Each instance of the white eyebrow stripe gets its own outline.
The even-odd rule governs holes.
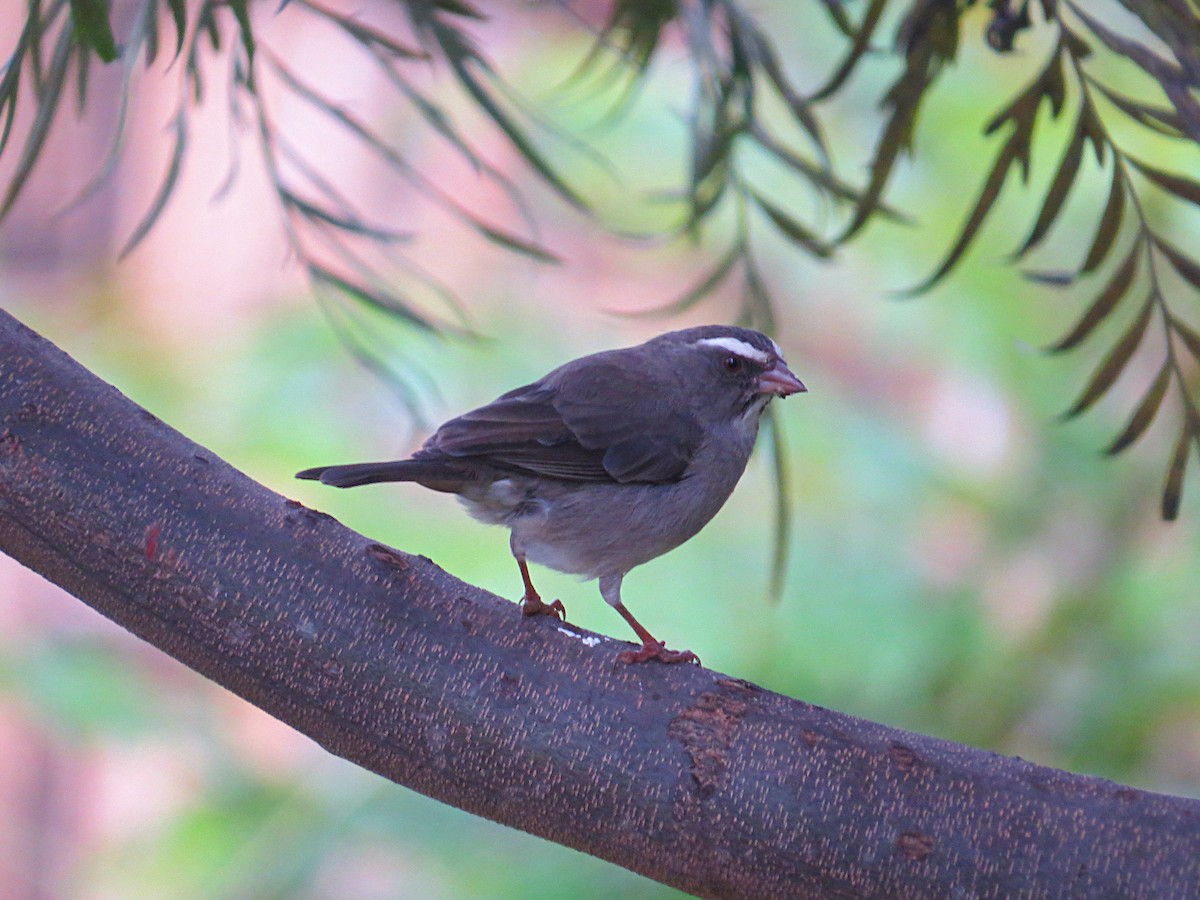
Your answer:
[[[697,344],[718,347],[766,366],[772,361],[769,354],[739,339],[727,336],[723,337],[700,339]]]

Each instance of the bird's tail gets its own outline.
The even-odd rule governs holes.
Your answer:
[[[434,461],[404,460],[310,468],[298,473],[295,477],[306,480],[317,480],[324,484],[344,488],[381,482],[423,481],[438,475],[445,476],[445,466]]]

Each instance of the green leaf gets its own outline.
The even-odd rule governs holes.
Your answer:
[[[1147,329],[1153,308],[1152,295],[1147,297],[1141,311],[1121,339],[1111,350],[1095,373],[1074,405],[1063,415],[1064,419],[1074,418],[1090,408],[1115,382],[1136,351]]]
[[[1094,271],[1103,261],[1112,247],[1119,232],[1125,205],[1125,188],[1120,166],[1114,162],[1109,196],[1100,222],[1080,272],[1087,273]]]
[[[790,240],[819,258],[828,258],[832,252],[831,246],[819,239],[813,231],[757,192],[751,191],[751,195],[763,211],[777,228]]]
[[[527,136],[512,120],[487,90],[483,84],[470,70],[465,59],[447,54],[447,58],[459,81],[479,106],[505,134],[513,145],[524,158],[542,177],[568,204],[581,211],[588,210],[586,202],[568,185],[546,161]]]
[[[496,228],[478,219],[472,217],[468,223],[473,229],[489,240],[507,248],[542,262],[557,264],[561,262],[561,257],[537,243],[525,240],[505,231]]]
[[[34,119],[29,128],[21,154],[14,168],[7,177],[8,187],[0,204],[0,220],[6,216],[16,201],[40,155],[59,105],[74,45],[72,28],[64,27],[58,36],[53,56],[45,72],[45,78],[38,90],[38,102]]]
[[[846,37],[854,37],[856,32],[842,7],[843,0],[820,0],[839,32]]]
[[[18,48],[10,59],[7,67],[0,78],[0,108],[3,112],[4,120],[3,127],[0,131],[0,155],[2,155],[12,133],[19,94],[21,72],[23,67],[21,48]]]
[[[749,135],[759,146],[812,184],[816,189],[825,193],[837,200],[856,203],[861,200],[862,194],[855,188],[839,179],[830,171],[809,161],[771,136],[760,123],[750,122],[748,126]],[[905,224],[911,224],[910,218],[887,204],[878,204],[878,213],[888,219]]]
[[[789,457],[785,447],[783,431],[776,413],[777,403],[768,406],[765,419],[770,433],[769,449],[775,478],[774,509],[775,525],[772,546],[772,562],[768,596],[772,602],[778,603],[781,597],[786,574],[792,522],[789,482]]]
[[[1023,131],[1027,138],[1032,136],[1038,110],[1043,100],[1050,101],[1051,117],[1056,118],[1061,112],[1065,99],[1066,86],[1063,67],[1063,52],[1064,44],[1060,42],[1048,59],[1046,64],[1035,79],[985,126],[984,135],[991,135],[1008,122],[1013,122],[1019,131]]]
[[[1172,369],[1168,361],[1165,361],[1154,381],[1140,402],[1120,435],[1106,448],[1105,453],[1109,455],[1117,455],[1137,440],[1144,432],[1158,412],[1169,385]]]
[[[1093,87],[1099,90],[1103,96],[1117,108],[1139,124],[1166,136],[1176,138],[1181,136],[1184,130],[1183,125],[1177,113],[1171,109],[1144,104],[1114,92],[1098,80],[1088,77],[1087,81]]]
[[[1087,13],[1076,2],[1067,2],[1073,13],[1114,53],[1131,61],[1156,78],[1160,83],[1171,82],[1183,84],[1189,83],[1190,79],[1182,69],[1160,57],[1140,42],[1125,38]]]
[[[140,17],[139,35],[134,35],[134,52],[136,53],[137,42],[144,41],[145,46],[144,57],[147,70],[152,67],[157,58],[159,47],[159,41],[158,20],[159,6],[157,2],[148,2],[144,8],[144,16]]]
[[[998,197],[1009,169],[1020,158],[1022,151],[1015,134],[1006,141],[996,159],[974,207],[953,246],[937,269],[922,282],[904,293],[910,295],[924,292],[941,280],[957,263],[974,238]]]
[[[485,223],[456,201],[453,196],[441,190],[422,177],[420,173],[392,147],[343,109],[335,105],[297,77],[281,60],[267,49],[264,53],[267,61],[291,90],[342,125],[380,155],[421,191],[434,199],[461,221],[486,238],[534,258],[552,262],[560,261],[557,256],[536,244],[500,230]]]
[[[442,108],[438,106],[418,91],[396,71],[387,58],[377,53],[377,58],[387,78],[414,106],[429,126],[444,137],[476,171],[486,171],[495,178],[501,181],[505,180],[503,175],[483,162],[466,140],[461,137]]]
[[[1094,331],[1097,326],[1105,320],[1128,290],[1135,276],[1141,249],[1141,240],[1134,243],[1125,259],[1115,271],[1105,288],[1101,291],[1075,326],[1068,334],[1050,348],[1052,352],[1062,352],[1073,348]]]
[[[1139,172],[1158,187],[1181,199],[1200,206],[1200,183],[1188,178],[1163,171],[1148,165],[1132,157],[1127,157]]]
[[[485,20],[486,16],[467,3],[462,0],[435,0],[434,5],[440,10],[456,15],[481,21]]]
[[[201,6],[201,11],[197,26],[198,30],[206,33],[213,51],[219,55],[222,49],[220,28],[217,23],[214,4],[206,3]],[[193,54],[195,46],[193,41]]]
[[[1177,518],[1181,502],[1184,477],[1193,435],[1187,423],[1185,423],[1177,440],[1165,478],[1161,506],[1161,515],[1164,520],[1173,521]]]
[[[1083,125],[1082,112],[1065,150],[1060,164],[1043,200],[1041,209],[1033,227],[1028,235],[1014,255],[1018,258],[1022,257],[1045,237],[1064,206],[1065,201],[1078,173],[1086,135]]]
[[[674,0],[617,0],[613,4],[608,18],[578,70],[580,74],[592,69],[604,51],[610,50],[620,57],[623,65],[629,66],[636,73],[642,73],[647,69],[659,45],[662,31],[679,12]]]
[[[1188,325],[1177,318],[1172,316],[1169,323],[1170,330],[1179,336],[1182,340],[1190,353],[1196,360],[1200,361],[1200,334],[1194,330]]]
[[[745,264],[745,286],[742,310],[737,324],[766,333],[775,331],[774,303],[766,284],[761,277],[751,258],[747,256]]]
[[[188,142],[187,114],[185,109],[181,107],[174,116],[173,125],[175,136],[173,151],[166,173],[150,206],[118,255],[119,259],[124,258],[142,241],[159,218],[174,190],[181,172]]]
[[[1200,264],[1184,254],[1177,248],[1160,238],[1156,238],[1154,244],[1167,258],[1178,273],[1182,277],[1195,287],[1200,289]]]
[[[166,0],[173,17],[176,29],[176,37],[177,35],[175,56],[178,57],[183,48],[187,29],[186,6],[186,0]]]
[[[710,127],[696,119],[692,127],[690,184],[692,195],[700,195],[705,184],[717,180],[723,182],[726,178],[733,142],[741,132],[741,128],[728,122],[722,113],[718,113],[718,121]]]
[[[332,300],[318,292],[316,298],[336,336],[354,359],[375,375],[395,392],[402,404],[410,410],[420,423],[425,419],[421,412],[421,406],[408,378],[401,376],[360,338],[352,324],[355,320],[341,294],[335,294]]]
[[[692,186],[688,196],[688,213],[681,230],[685,233],[691,233],[698,224],[720,201],[729,187],[730,181],[728,159],[726,156],[704,180]]]
[[[226,0],[229,7],[233,12],[239,24],[242,42],[246,53],[248,62],[252,64],[255,52],[255,42],[247,8],[247,0]]]
[[[1024,278],[1051,287],[1067,287],[1075,283],[1078,277],[1074,271],[1053,270],[1033,271],[1026,270],[1021,273]]]
[[[348,16],[344,16],[311,3],[306,3],[306,8],[332,22],[342,29],[351,37],[360,43],[384,50],[394,58],[429,60],[431,56],[424,50],[400,44],[391,35],[358,21]]]
[[[682,295],[666,304],[648,310],[631,312],[624,314],[636,317],[663,316],[673,316],[682,313],[713,292],[728,277],[737,261],[742,257],[742,247],[736,242],[723,256],[708,274]]]
[[[293,208],[306,218],[315,222],[322,222],[340,230],[364,236],[376,241],[387,244],[407,242],[412,240],[412,234],[370,225],[353,213],[338,213],[309,201],[284,188],[278,191],[279,197],[285,205]]]
[[[858,233],[879,208],[879,204],[900,154],[911,148],[921,104],[947,62],[952,61],[955,54],[960,11],[956,3],[915,3],[898,29],[896,43],[904,53],[905,70],[888,90],[882,103],[892,111],[872,154],[869,179],[850,221],[834,243],[844,243]]]
[[[92,55],[85,46],[80,45],[76,54],[76,107],[77,115],[82,118],[86,110],[90,77]]]
[[[376,308],[402,319],[416,326],[429,331],[437,331],[430,321],[416,312],[411,305],[394,293],[371,289],[366,285],[355,283],[325,267],[315,262],[309,262],[308,269],[310,276],[315,282],[335,289]]]
[[[72,18],[75,24],[75,28],[81,42],[95,51],[103,62],[111,62],[117,58],[117,49],[109,18],[108,0],[69,0]]]
[[[870,42],[887,4],[887,0],[872,0],[864,15],[862,22],[855,31],[852,44],[845,58],[829,81],[812,95],[811,102],[818,102],[827,98],[838,91],[849,77],[870,46]],[[827,5],[832,0],[826,0]]]
[[[758,29],[749,23],[743,22],[740,32],[747,34],[751,48],[768,78],[789,107],[795,119],[808,134],[823,160],[828,160],[828,153],[820,124],[812,110],[810,102],[796,91],[788,80],[771,43]]]
[[[108,179],[117,166],[123,148],[130,102],[132,95],[131,84],[135,75],[133,67],[126,66],[121,86],[117,93],[117,105],[115,113],[110,112],[113,136],[108,147],[103,161],[96,172],[67,208],[73,208],[83,203],[97,192]]]

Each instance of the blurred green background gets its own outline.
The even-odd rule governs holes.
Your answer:
[[[1035,215],[1031,199],[1011,190],[963,269],[931,295],[899,301],[894,294],[929,273],[952,238],[995,150],[980,127],[1040,63],[1045,38],[1028,34],[1012,58],[985,50],[983,10],[968,18],[962,59],[926,107],[914,163],[903,166],[890,198],[918,227],[877,224],[829,263],[813,262],[760,227],[754,245],[779,302],[779,343],[811,392],[780,405],[796,512],[783,599],[768,603],[773,478],[760,452],[725,510],[695,540],[629,576],[624,600],[655,635],[697,652],[708,666],[792,696],[882,722],[1152,789],[1200,797],[1200,604],[1197,600],[1199,493],[1191,483],[1178,523],[1158,520],[1158,494],[1172,430],[1160,426],[1116,462],[1100,455],[1154,370],[1135,366],[1098,410],[1067,426],[1057,422],[1121,323],[1075,354],[1042,354],[1080,314],[1080,295],[1034,288],[1004,261]],[[248,163],[233,191],[214,203],[229,151],[220,110],[202,113],[181,192],[145,245],[118,266],[113,260],[161,177],[173,88],[161,64],[143,84],[125,164],[98,197],[60,216],[109,132],[101,112],[58,129],[27,197],[0,231],[0,303],[161,418],[260,481],[386,543],[430,557],[453,574],[515,600],[521,587],[503,532],[473,523],[451,498],[400,485],[340,492],[291,479],[298,468],[407,454],[435,424],[582,353],[640,341],[659,331],[734,316],[737,298],[720,294],[679,319],[633,319],[612,313],[659,306],[696,281],[722,235],[717,227],[698,248],[614,238],[556,204],[480,124],[480,141],[529,189],[540,238],[566,260],[555,268],[516,258],[457,230],[410,189],[380,184],[378,166],[328,130],[307,132],[317,159],[390,221],[421,233],[412,253],[457,290],[485,341],[437,340],[369,316],[363,324],[420,392],[424,426],[341,346],[286,254],[260,172]],[[8,560],[0,562],[0,881],[31,897],[651,897],[675,893],[608,864],[458,812],[356,769],[154,651]],[[629,231],[663,224],[664,212],[644,195],[677,185],[685,172],[682,108],[691,86],[677,47],[665,54],[625,117],[607,119],[613,96],[563,83],[587,48],[586,36],[561,18],[522,10],[478,30],[496,65],[554,121],[601,149],[611,169],[549,144],[575,185],[599,204],[604,222]],[[328,37],[284,14],[256,19],[277,53],[313,60],[309,75],[376,122],[458,196],[500,219],[513,213],[449,161],[417,121],[392,108],[362,62],[319,50]],[[876,102],[896,66],[881,58],[825,117],[843,175],[860,176],[878,124]],[[830,69],[832,37],[808,5],[766,4],[794,81],[815,86]],[[1044,263],[1078,258],[1089,242],[1106,179],[1093,162]],[[543,570],[534,573],[543,594],[563,598],[575,623],[624,638],[627,630],[590,585]],[[1196,244],[1197,221],[1167,205],[1149,210],[1181,247]],[[435,74],[429,89],[466,121],[476,114]],[[751,162],[781,202],[806,203],[797,188]],[[1048,140],[1034,163],[1035,182],[1048,180],[1061,150]],[[1164,168],[1195,171],[1195,148],[1157,159]]]

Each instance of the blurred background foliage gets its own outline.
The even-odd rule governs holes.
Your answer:
[[[31,4],[48,16],[110,11],[115,65],[98,25],[77,33],[61,88],[68,105],[43,123],[28,100],[53,84],[54,52],[24,67],[23,104],[0,105],[12,143],[0,161],[0,186],[19,184],[0,227],[0,303],[164,420],[266,484],[505,597],[520,593],[503,533],[473,524],[450,499],[406,485],[340,493],[291,480],[303,466],[405,454],[438,422],[583,352],[639,341],[663,329],[738,318],[772,329],[811,392],[777,409],[794,513],[781,600],[768,602],[776,478],[771,454],[759,452],[726,510],[695,540],[630,577],[626,600],[652,631],[699,653],[707,665],[801,699],[903,727],[1153,789],[1200,797],[1199,545],[1194,490],[1171,525],[1159,517],[1164,468],[1188,422],[1186,340],[1170,334],[1171,320],[1196,322],[1187,274],[1164,276],[1153,327],[1094,410],[1064,425],[1058,419],[1140,315],[1136,290],[1071,354],[1042,353],[1070,332],[1132,246],[1144,281],[1170,263],[1154,240],[1193,253],[1198,227],[1189,186],[1130,177],[1124,227],[1097,283],[1077,269],[1092,252],[1122,152],[1170,173],[1196,171],[1196,147],[1105,107],[1105,167],[1086,149],[1055,227],[1028,249],[1029,279],[1010,261],[1050,196],[1078,118],[1041,108],[1029,154],[1030,190],[1001,190],[958,269],[918,298],[901,293],[927,277],[955,244],[1008,135],[982,132],[1063,46],[1054,3],[1033,3],[1031,27],[997,31],[1022,4],[805,3],[504,4],[476,20],[464,4],[307,4],[89,2]],[[357,770],[132,638],[15,564],[0,559],[0,874],[14,896],[128,897],[661,896],[671,892],[605,863],[465,815]],[[879,100],[913,69],[906,13],[953,8],[955,63],[930,79],[913,135],[915,155],[896,159],[878,209],[869,195],[895,109]],[[747,81],[734,56],[714,50],[715,84],[697,80],[698,9],[717,10],[772,43],[754,69],[756,134],[743,128]],[[1095,51],[1087,71],[1182,131],[1168,98],[1129,61]],[[1100,456],[1154,386],[1170,352],[1181,358],[1170,401],[1118,462]],[[593,587],[543,570],[538,577],[580,626],[624,633]],[[1121,39],[1156,40],[1116,3],[1087,3],[1085,15]],[[814,106],[859,31],[877,11],[880,19],[846,83]],[[27,36],[27,9],[0,10],[5,57]],[[89,55],[86,116],[71,109],[81,57]],[[651,35],[635,11],[680,19]],[[36,166],[23,167],[25,140],[42,130]],[[1074,111],[1085,94],[1068,76],[1063,105]],[[1070,26],[1105,47],[1076,15]]]

